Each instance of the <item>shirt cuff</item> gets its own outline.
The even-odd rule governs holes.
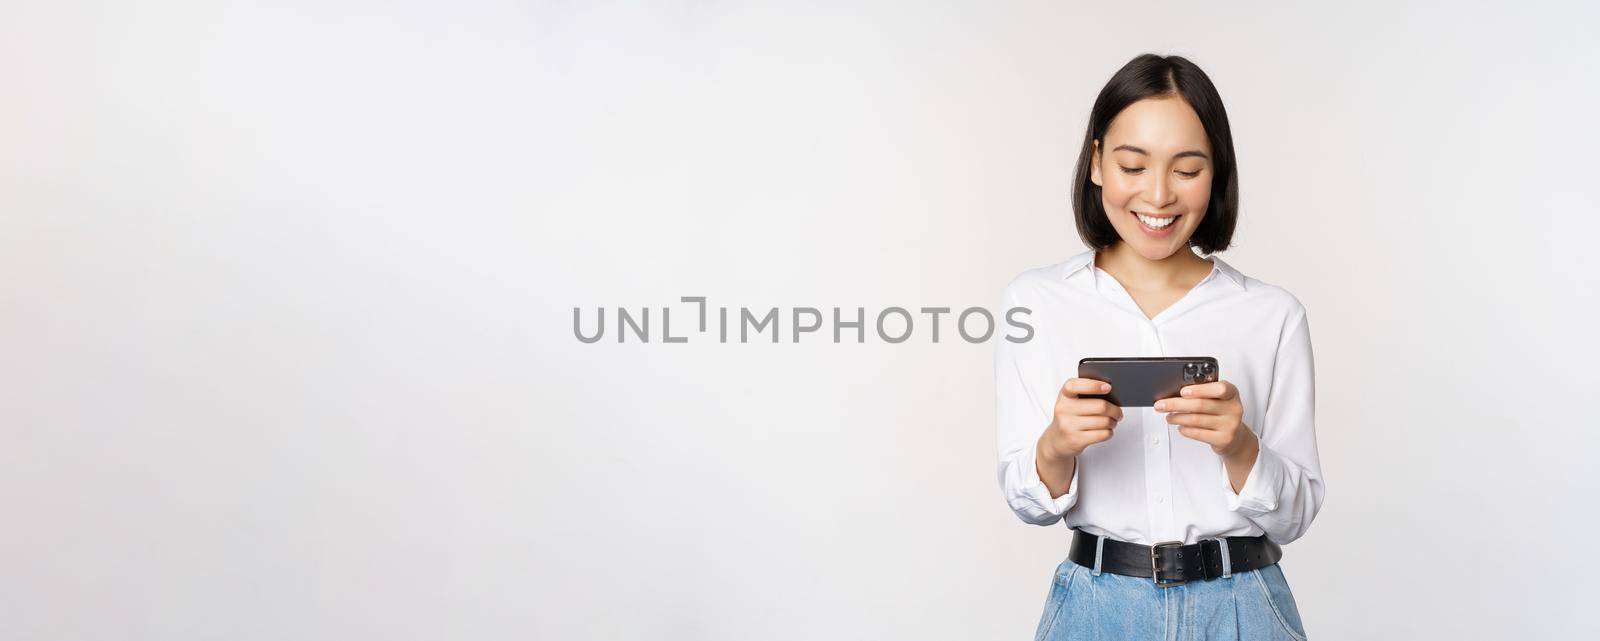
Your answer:
[[[1222,480],[1229,511],[1255,516],[1260,516],[1271,512],[1277,508],[1277,491],[1282,485],[1287,474],[1286,463],[1281,456],[1263,446],[1259,447],[1256,459],[1241,490],[1235,493],[1232,487],[1225,461],[1218,456],[1219,464],[1222,468]]]
[[[1059,497],[1052,498],[1049,490],[1038,474],[1036,463],[1037,449],[1036,445],[1029,448],[1022,458],[1018,471],[1023,482],[1023,494],[1033,502],[1055,516],[1061,516],[1076,503],[1077,498],[1078,480],[1082,465],[1075,463],[1073,476],[1065,493]]]

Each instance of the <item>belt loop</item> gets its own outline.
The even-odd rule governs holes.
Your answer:
[[[1102,566],[1104,542],[1106,537],[1103,535],[1097,535],[1097,539],[1094,566],[1091,573],[1095,576],[1100,576],[1102,573]]]
[[[1222,578],[1227,578],[1231,577],[1231,562],[1229,541],[1226,537],[1218,538],[1219,546],[1221,552]]]

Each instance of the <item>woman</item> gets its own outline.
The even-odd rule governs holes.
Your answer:
[[[1029,270],[1007,285],[1005,308],[1029,307],[1037,334],[1025,344],[998,340],[996,365],[1000,485],[1011,509],[1027,524],[1050,525],[1063,520],[1074,530],[1069,556],[1057,567],[1036,635],[1037,639],[1305,639],[1305,632],[1284,574],[1276,563],[1284,545],[1305,534],[1325,496],[1313,424],[1314,392],[1312,352],[1305,308],[1288,291],[1244,275],[1213,255],[1229,246],[1239,205],[1234,152],[1224,105],[1208,77],[1186,58],[1146,55],[1134,59],[1113,76],[1094,103],[1076,172],[1074,207],[1079,235],[1090,249],[1056,265]],[[1152,407],[1120,407],[1084,395],[1111,391],[1105,381],[1076,377],[1078,359],[1090,357],[1209,356],[1218,359],[1221,381],[1191,385]]]

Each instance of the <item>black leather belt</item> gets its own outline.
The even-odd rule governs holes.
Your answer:
[[[1209,539],[1186,545],[1178,541],[1161,542],[1151,546],[1105,538],[1100,570],[1121,575],[1151,578],[1158,587],[1181,585],[1190,580],[1205,580],[1221,577],[1223,573],[1222,542],[1227,544],[1231,573],[1240,573],[1271,565],[1281,559],[1282,551],[1279,545],[1262,535],[1253,537],[1227,537],[1223,539]],[[1075,528],[1068,557],[1080,566],[1095,567],[1097,536]]]

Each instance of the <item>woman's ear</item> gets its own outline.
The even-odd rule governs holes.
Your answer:
[[[1091,155],[1091,171],[1090,180],[1095,186],[1103,187],[1102,181],[1100,156],[1099,149],[1099,140],[1092,140]]]

